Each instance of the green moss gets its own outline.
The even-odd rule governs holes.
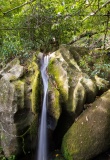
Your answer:
[[[55,113],[54,112],[55,118],[56,119],[58,120],[61,112],[61,108],[59,102],[59,93],[56,89],[55,92],[55,101],[53,105],[53,110]]]
[[[9,81],[13,81],[17,79],[15,75],[10,74],[9,79]]]
[[[78,82],[75,87],[71,86],[70,86],[69,90],[68,103],[68,111],[72,113],[76,113],[74,114],[79,115],[83,110],[83,108],[85,100],[85,90],[81,83],[79,82]]]
[[[33,61],[29,66],[28,69],[30,72],[30,78],[32,90],[31,98],[32,108],[32,112],[34,113],[38,112],[37,111],[38,102],[37,104],[38,98],[39,82],[38,78],[39,80],[39,69],[37,64]]]
[[[20,80],[16,81],[12,83],[15,84],[16,89],[20,90],[22,85],[24,85],[24,82]]]
[[[53,58],[52,62],[51,60],[48,67],[48,71],[50,75],[51,74],[53,78],[53,80],[57,89],[58,89],[63,99],[63,101],[67,102],[68,97],[68,93],[67,89],[66,89],[64,84],[65,82],[65,81],[62,77],[61,79],[62,73],[61,72],[60,65],[57,64]]]
[[[39,51],[37,51],[33,56],[32,60],[33,62],[37,61],[37,56],[39,53]]]
[[[83,158],[81,157],[86,157],[86,153],[85,151],[86,149],[84,148],[87,148],[87,151],[91,143],[92,146],[92,141],[90,136],[88,135],[91,135],[91,131],[86,124],[88,123],[86,122],[84,122],[78,121],[80,122],[74,123],[74,124],[68,131],[65,135],[63,139],[62,148],[62,152],[64,156],[67,160],[83,160]],[[83,128],[83,134],[81,131],[79,136],[78,134],[79,132],[77,131],[81,129],[81,124]],[[77,155],[80,154],[80,155],[77,159]],[[84,125],[82,124],[84,123]],[[84,155],[85,153],[85,156]]]
[[[37,102],[38,98],[37,100],[38,96],[38,73],[36,73],[36,75],[33,80],[32,85],[32,93],[31,97],[32,103],[32,111],[35,113],[37,110],[36,106],[37,108]]]
[[[60,100],[60,95],[58,90],[53,86],[49,83],[49,91],[50,95],[52,91],[53,96],[54,96],[52,100],[50,100],[49,105],[49,106],[48,110],[51,116],[55,118],[56,121],[59,119],[61,111]]]
[[[71,127],[66,133],[63,138],[62,145],[62,151],[64,155],[64,156],[67,160],[71,160],[71,156],[73,160],[82,160],[86,159],[88,160],[104,151],[105,149],[109,148],[110,143],[109,145],[110,136],[109,131],[108,133],[110,127],[109,125],[110,119],[109,115],[110,111],[109,107],[110,105],[109,97],[110,95],[110,91],[108,91],[93,103],[91,107],[84,111],[78,118],[78,119]]]
[[[20,108],[24,108],[24,82],[20,80],[16,81],[13,82],[13,83],[15,86],[16,91],[17,95],[17,103]]]

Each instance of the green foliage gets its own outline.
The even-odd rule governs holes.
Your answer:
[[[15,160],[15,155],[13,155],[9,157],[8,160]]]
[[[92,70],[91,76],[98,75],[103,78],[105,79],[109,76],[110,72],[110,64],[108,63],[103,63],[105,64],[101,63],[103,64],[99,63],[101,64],[94,64],[94,68],[95,68],[93,72]]]
[[[6,37],[5,38],[2,45],[1,52],[2,55],[7,57],[8,56],[12,57],[13,56],[17,55],[21,50],[22,49],[21,46],[20,41],[16,39],[18,38],[14,36],[12,37],[9,36],[9,35]]]
[[[84,72],[85,70],[88,74],[91,70],[89,66],[89,63],[93,62],[92,61],[92,57],[89,55],[85,55],[85,57],[84,55],[80,61],[80,67],[84,69]]]
[[[4,158],[3,156],[1,160],[15,160],[15,155],[10,156],[8,159],[4,156]]]
[[[16,158],[16,156],[15,155],[11,155],[11,156],[7,158],[3,155],[3,151],[1,146],[0,148],[0,160],[15,160]]]
[[[109,30],[107,27],[109,12],[110,3],[106,0],[92,0],[94,1],[86,0],[78,0],[80,1],[72,0],[52,0],[48,0],[36,1],[34,0],[30,1],[22,0],[18,0],[14,1],[14,0],[9,1],[5,0],[1,0],[0,3],[1,8],[0,13],[1,19],[0,28],[1,30],[0,35],[0,39],[1,51],[0,56],[13,57],[28,50],[37,50],[35,49],[41,50],[45,52],[49,52],[56,47],[52,42],[52,39],[54,36],[57,42],[57,46],[62,43],[67,43],[74,39],[81,34],[86,31],[96,31],[97,34],[103,31],[103,34],[109,34]],[[106,41],[106,35],[105,38]]]
[[[91,52],[91,54],[85,55],[84,55],[80,61],[80,64],[79,64],[82,69],[91,76],[94,77],[95,75],[99,75],[97,76],[107,79],[109,77],[110,71],[110,65],[108,56],[106,55],[106,51],[95,51]]]

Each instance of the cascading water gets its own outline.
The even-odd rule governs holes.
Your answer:
[[[49,62],[49,56],[47,55],[48,56],[43,56],[42,60],[41,61],[41,74],[43,82],[44,90],[43,104],[42,107],[41,120],[39,134],[38,150],[38,153],[37,160],[47,160],[47,112],[46,114],[47,110],[47,101],[46,103],[47,99],[48,83],[48,76],[46,70],[47,67]]]

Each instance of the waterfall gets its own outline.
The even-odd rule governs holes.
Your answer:
[[[47,99],[48,83],[48,76],[46,70],[47,67],[49,62],[49,56],[47,55],[48,56],[43,56],[42,60],[41,61],[41,74],[43,82],[44,92],[43,103],[42,107],[41,120],[39,134],[38,150],[38,155],[37,160],[47,160],[47,112],[46,114],[47,110]]]

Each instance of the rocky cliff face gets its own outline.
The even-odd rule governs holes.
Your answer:
[[[100,144],[99,142],[103,137],[105,132],[105,128],[103,126],[108,118],[109,114],[105,114],[106,112],[103,107],[106,107],[106,100],[108,105],[109,104],[108,100],[105,95],[104,101],[101,105],[100,101],[96,102],[98,107],[91,107],[83,114],[84,110],[93,103],[94,106],[95,100],[97,95],[101,94],[109,89],[109,82],[97,76],[97,75],[92,79],[79,65],[81,60],[83,56],[89,52],[88,49],[75,47],[71,46],[62,45],[58,50],[50,55],[50,60],[48,68],[49,81],[48,96],[48,121],[49,139],[53,140],[54,138],[55,144],[54,142],[55,147],[60,147],[61,143],[62,143],[62,151],[66,159],[70,160],[71,159],[79,160],[83,157],[84,160],[86,153],[86,140],[90,140],[92,138],[92,142],[88,144],[90,148],[98,137],[97,145],[95,145],[96,149]],[[42,100],[42,81],[40,75],[39,66],[40,68],[39,59],[43,57],[41,52],[40,54],[35,54],[33,58],[29,59],[24,65],[21,65],[19,60],[15,59],[6,66],[0,73],[0,133],[1,137],[0,144],[3,149],[5,156],[9,157],[9,156],[13,154],[17,155],[23,152],[28,152],[31,150],[36,148],[38,129],[39,116],[41,112]],[[100,130],[95,129],[95,124],[94,127],[94,134],[89,130],[93,130],[88,125],[93,125],[94,121],[92,117],[96,117],[97,122],[96,125],[100,125]],[[101,148],[96,152],[90,156],[89,155],[85,158],[91,158],[96,155],[107,149],[109,145],[105,145],[106,141],[103,148]],[[78,140],[81,133],[82,141],[84,145],[83,151],[78,147],[81,141]],[[99,124],[100,118],[104,113],[105,121]],[[85,132],[85,127],[90,134],[87,134],[87,138]],[[80,121],[84,123],[84,127],[82,129],[82,124],[80,124]],[[97,114],[101,109],[101,113]],[[107,98],[108,96],[109,90],[107,93]],[[99,111],[96,110],[100,107]],[[74,121],[78,118],[77,122]],[[82,118],[80,118],[80,114]],[[86,127],[85,123],[87,123]],[[62,142],[63,137],[63,144]]]
[[[29,77],[23,77],[25,73],[24,72],[24,67],[20,65],[20,61],[17,59],[15,59],[5,67],[0,73],[1,77],[0,82],[0,91],[1,89],[0,96],[0,118],[1,138],[1,146],[3,149],[5,156],[8,157],[11,155],[15,154],[15,155],[20,153],[24,150],[29,151],[32,146],[30,144],[31,140],[31,136],[34,134],[31,135],[32,128],[33,122],[34,124],[34,119],[36,119],[35,125],[37,123],[36,114],[34,114],[33,107],[35,102],[34,101],[34,88],[32,91],[32,87],[33,81],[38,80],[34,78],[31,81],[30,74]],[[34,66],[33,69],[33,76],[35,71]],[[34,142],[36,138],[36,134],[34,136]],[[35,134],[37,130],[38,129],[33,129],[36,130]],[[30,68],[29,71],[30,73]],[[32,85],[31,82],[32,81]],[[37,128],[37,124],[36,127]]]
[[[62,111],[58,121],[57,126],[54,133],[55,138],[57,147],[62,143],[62,138],[74,122],[77,117],[84,111],[86,107],[90,106],[94,102],[98,94],[108,90],[109,86],[109,82],[97,76],[96,77],[91,79],[91,77],[86,73],[84,71],[79,65],[79,63],[84,55],[89,51],[83,48],[79,49],[74,47],[62,45],[59,50],[54,53],[51,55],[50,64],[48,69],[49,75],[54,83],[56,88],[59,92],[60,98],[60,102]]]

